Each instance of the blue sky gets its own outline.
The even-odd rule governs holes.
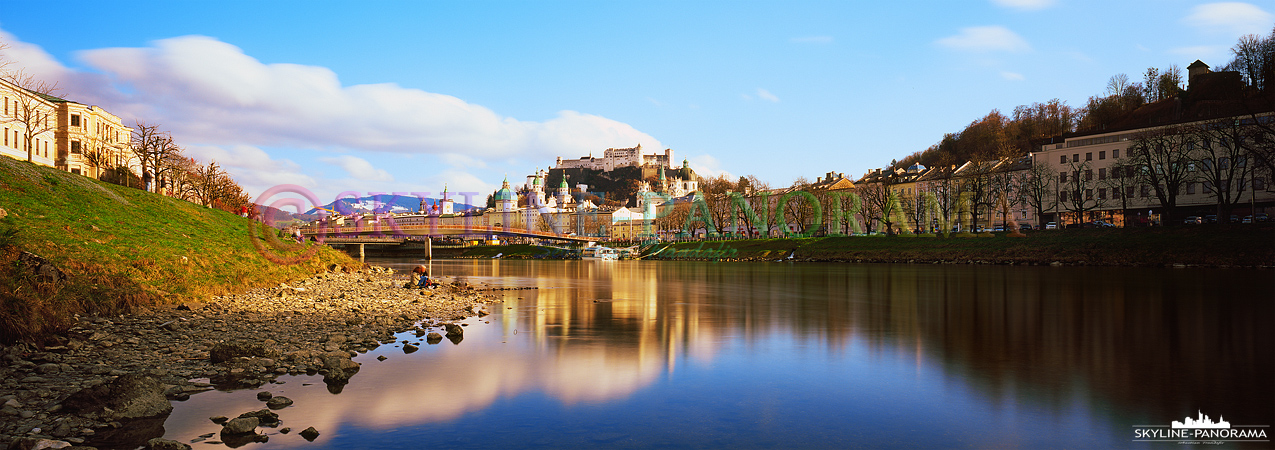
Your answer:
[[[640,143],[648,150],[671,148],[702,174],[755,175],[777,186],[835,171],[854,176],[925,148],[992,110],[1058,98],[1077,108],[1104,89],[1108,77],[1123,72],[1138,81],[1146,67],[1186,66],[1198,58],[1217,67],[1230,59],[1229,49],[1243,33],[1267,34],[1275,24],[1275,2],[1005,0],[864,2],[674,1],[487,1],[252,2],[224,1],[160,2],[8,2],[0,12],[0,38],[11,45],[5,56],[30,72],[61,84],[63,97],[100,106],[132,122],[136,117],[169,129],[192,157],[220,162],[256,196],[274,185],[295,184],[310,190],[325,204],[342,192],[438,192],[444,189],[490,194],[507,174],[514,181],[555,161]]]

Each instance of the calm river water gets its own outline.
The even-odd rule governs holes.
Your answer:
[[[462,342],[424,345],[412,355],[391,344],[356,358],[364,366],[339,395],[329,393],[319,377],[284,377],[264,389],[295,399],[296,405],[278,412],[291,434],[265,427],[271,441],[245,448],[501,448],[1182,448],[1178,441],[1141,442],[1135,431],[1203,414],[1238,425],[1275,425],[1275,304],[1271,271],[1194,269],[683,262],[450,260],[433,262],[433,273],[497,287],[531,286],[539,289],[513,291],[483,319],[471,319]],[[221,429],[207,419],[262,408],[253,390],[202,393],[180,403],[165,424],[167,438],[188,442]],[[1266,448],[1268,442],[1224,442],[1207,448]],[[309,425],[323,433],[312,443],[296,433]],[[415,261],[374,261],[403,270]]]

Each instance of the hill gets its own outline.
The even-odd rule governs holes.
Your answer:
[[[0,158],[0,275],[0,341],[37,338],[66,329],[75,314],[112,315],[154,305],[233,292],[310,275],[333,263],[356,265],[348,256],[324,247],[307,248],[278,241],[275,230],[262,230],[251,221],[236,215],[147,192],[100,182],[89,178],[8,158]]]
[[[342,198],[321,207],[326,210],[335,211],[341,214],[366,213],[407,213],[419,210],[421,198],[416,196],[406,195],[381,194],[357,198]],[[454,209],[457,213],[472,208],[472,206],[458,202],[454,204]],[[304,214],[308,216],[317,216],[325,212],[317,208],[313,208]],[[440,201],[439,199],[426,198],[427,203],[431,206]]]

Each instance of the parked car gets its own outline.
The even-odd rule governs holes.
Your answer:
[[[1251,215],[1247,215],[1243,218],[1241,223],[1245,224],[1249,224],[1254,223],[1253,216]]]
[[[1032,225],[1024,223],[1019,225],[1020,231],[1025,231],[1032,230],[1034,229]]]
[[[1001,232],[1005,231],[1005,226],[1003,225],[998,225],[993,228],[994,233],[995,232]]]
[[[1266,213],[1260,213],[1254,216],[1254,220],[1257,222],[1266,222],[1270,219]]]
[[[1239,217],[1236,215],[1230,215],[1229,222],[1232,223],[1239,223],[1240,221]]]
[[[1203,222],[1202,218],[1198,216],[1189,216],[1184,219],[1184,224],[1195,225],[1204,223]]]
[[[1048,222],[1047,224],[1046,222],[1044,229],[1049,230],[1053,230],[1058,228],[1056,222]]]
[[[1218,219],[1216,215],[1205,215],[1203,218],[1204,223],[1210,223],[1210,224],[1219,222],[1218,221]]]
[[[1094,227],[1099,228],[1109,228],[1114,227],[1117,225],[1100,220],[1096,220],[1092,222],[1091,222]]]

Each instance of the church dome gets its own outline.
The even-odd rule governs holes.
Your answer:
[[[514,200],[515,199],[514,194],[510,188],[507,178],[502,182],[502,189],[498,190],[494,195],[494,200],[498,202]]]

